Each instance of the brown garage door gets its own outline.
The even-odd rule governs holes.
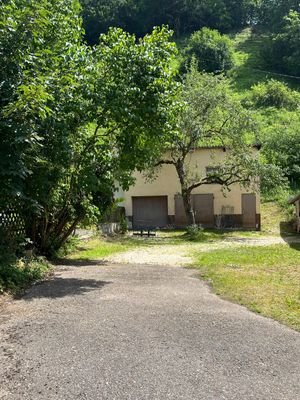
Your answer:
[[[176,226],[180,227],[181,226],[185,226],[188,224],[185,211],[184,209],[183,200],[181,195],[175,195],[175,222]]]
[[[153,228],[160,227],[164,227],[168,225],[168,200],[167,196],[158,196],[154,197],[132,197],[133,205],[133,226],[135,229],[142,228],[147,228],[151,227]]]
[[[256,195],[254,194],[243,194],[242,197],[242,213],[243,227],[248,229],[252,229],[256,228]]]
[[[195,217],[196,223],[209,227],[214,227],[214,198],[213,194],[197,194],[192,196],[193,208],[195,213]],[[177,226],[184,226],[188,224],[188,223],[184,209],[182,197],[181,195],[175,195],[175,222]]]
[[[193,201],[195,216],[196,223],[199,224],[209,227],[213,227],[214,225],[214,198],[213,194],[195,194],[197,195],[193,195]]]

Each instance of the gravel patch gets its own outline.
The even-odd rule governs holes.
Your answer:
[[[189,243],[174,245],[151,245],[151,241],[149,247],[143,247],[108,257],[106,260],[111,263],[138,264],[157,265],[180,266],[190,265],[193,261],[192,257],[194,253],[216,251],[214,250],[245,246],[266,246],[279,244],[300,243],[300,237],[291,237],[284,240],[282,237],[261,237],[259,238],[229,238],[225,240],[205,243]]]

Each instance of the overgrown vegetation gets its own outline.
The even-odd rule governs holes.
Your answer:
[[[300,56],[299,52],[300,32],[300,14],[296,11],[291,11],[282,19],[282,25],[278,31],[270,36],[269,40],[264,47],[262,52],[266,65],[275,71],[296,76],[300,76]]]
[[[300,161],[299,156],[300,130],[299,109],[300,105],[299,80],[275,74],[265,65],[260,53],[265,45],[267,36],[265,32],[261,34],[254,33],[247,29],[234,37],[236,63],[235,67],[229,72],[235,93],[241,98],[245,107],[252,111],[252,119],[256,125],[259,133],[258,138],[263,147],[260,152],[262,161],[282,171],[283,178],[280,184],[272,185],[272,174],[275,169],[269,169],[268,174],[269,178],[266,182],[263,176],[262,183],[263,195],[270,199],[279,197],[275,194],[286,192],[285,203],[286,205],[290,192],[298,191],[300,187],[299,172]]]
[[[222,73],[228,71],[233,67],[234,61],[233,42],[225,35],[221,35],[218,31],[207,28],[202,28],[201,30],[193,33],[187,42],[187,46],[184,52],[185,56],[183,63],[188,66],[191,64],[193,57],[194,57],[200,70],[203,71],[217,73]]]
[[[225,32],[232,30],[240,29],[252,21],[257,19],[260,8],[260,3],[255,0],[244,0],[240,1],[232,0],[166,0],[162,1],[154,0],[81,0],[83,11],[84,26],[86,31],[86,38],[90,44],[96,43],[100,34],[106,32],[109,26],[117,26],[141,36],[152,30],[153,26],[158,26],[163,24],[168,25],[175,31],[176,36],[191,33],[204,27],[216,29]],[[273,4],[264,10],[264,19],[273,13],[275,8]]]
[[[112,200],[116,182],[125,189],[132,181],[131,174],[134,169],[144,169],[152,158],[168,125],[168,110],[177,87],[170,64],[175,52],[175,45],[169,41],[170,33],[166,28],[156,28],[153,32],[137,42],[135,37],[119,29],[112,29],[100,38],[99,45],[92,50],[84,42],[79,3],[75,0],[53,2],[45,0],[39,2],[19,0],[6,2],[1,6],[0,23],[0,50],[2,65],[0,72],[0,117],[1,135],[0,158],[0,176],[2,184],[0,196],[0,211],[9,206],[20,205],[17,211],[25,221],[26,235],[41,254],[51,256],[61,248],[79,223],[95,223],[104,205]]]
[[[267,81],[262,83],[258,83],[253,86],[250,94],[250,98],[252,102],[254,107],[262,108],[265,107],[274,107],[278,109],[286,109],[291,111],[295,111],[299,107],[300,101],[300,96],[299,92],[290,89],[287,84],[274,79],[271,79]]]
[[[300,331],[300,244],[296,244],[292,247],[281,245],[263,247],[242,247],[230,249],[215,250],[211,252],[195,255],[196,265],[205,279],[209,280],[217,294],[246,306],[253,311],[272,318]]]
[[[0,196],[0,212],[14,208],[25,225],[26,240],[34,246],[38,254],[53,256],[62,248],[78,224],[90,224],[98,221],[112,203],[116,182],[126,190],[132,183],[132,171],[148,169],[164,161],[175,166],[182,185],[186,212],[193,224],[189,201],[192,190],[202,184],[215,182],[226,187],[233,175],[246,182],[250,177],[237,171],[228,178],[228,170],[237,165],[248,168],[254,175],[258,173],[248,155],[249,143],[261,142],[262,186],[264,196],[285,204],[289,194],[300,188],[300,161],[299,78],[299,25],[299,2],[294,0],[256,1],[216,0],[179,1],[115,0],[111,1],[83,0],[72,0],[52,2],[48,0],[34,1],[17,0],[3,2],[0,14],[0,52],[2,64],[0,71],[0,125],[1,131],[0,164],[1,191]],[[209,177],[191,176],[184,163],[191,150],[200,144],[221,144],[231,147],[231,153],[240,156],[227,159],[225,165],[215,167]],[[178,54],[169,29],[152,27],[169,23],[181,45]],[[162,151],[172,147],[172,159],[161,160]],[[178,73],[183,60],[188,61],[188,68]],[[122,231],[126,231],[126,221],[122,221]]]
[[[21,259],[11,258],[5,258],[1,257],[0,262],[0,294],[7,292],[14,295],[19,293],[29,285],[44,278],[52,270],[49,264],[44,258],[37,258],[29,260],[25,258]]]
[[[205,235],[203,227],[202,227],[198,225],[189,225],[186,230],[186,238],[191,241],[204,241],[205,239]]]

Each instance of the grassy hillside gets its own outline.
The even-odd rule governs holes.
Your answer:
[[[236,34],[230,36],[234,42],[235,52],[235,67],[230,71],[229,76],[232,78],[235,89],[242,95],[247,93],[253,85],[267,80],[272,78],[288,84],[291,89],[298,90],[300,89],[300,80],[288,77],[268,70],[261,55],[261,51],[268,37],[266,34],[254,34],[250,28],[248,28]]]
[[[252,86],[261,82],[265,82],[270,79],[274,79],[286,83],[292,90],[300,90],[300,79],[289,78],[288,76],[271,71],[265,65],[262,55],[262,50],[268,36],[267,34],[259,34],[253,33],[251,28],[247,28],[239,32],[229,35],[233,42],[235,51],[234,57],[235,59],[234,66],[228,74],[232,81],[233,87],[237,93],[244,97],[248,95]],[[178,66],[183,59],[182,55],[190,37],[185,35],[176,39],[176,43],[179,49],[179,54],[174,65]]]
[[[284,75],[273,72],[267,67],[262,55],[264,46],[269,38],[266,34],[257,34],[248,28],[230,35],[234,45],[234,66],[227,74],[231,81],[233,90],[246,106],[250,107],[252,111],[252,116],[256,123],[257,129],[257,135],[262,144],[270,143],[270,138],[274,138],[275,144],[278,143],[277,138],[295,138],[285,142],[281,147],[274,147],[271,139],[271,148],[270,144],[262,150],[261,155],[270,163],[277,163],[279,158],[282,168],[292,168],[297,169],[298,161],[296,141],[298,137],[295,133],[300,132],[300,117],[298,107],[278,106],[261,106],[257,102],[253,102],[253,86],[262,83],[278,81],[287,85],[288,94],[292,96],[296,96],[298,103],[300,99],[300,79],[290,78]],[[178,39],[177,43],[179,50],[179,55],[177,59],[174,63],[174,67],[178,66],[183,59],[184,50],[188,42],[189,37],[185,36]],[[281,206],[287,203],[287,199],[292,194],[287,191],[285,195],[281,189]],[[292,189],[298,191],[297,184]],[[280,158],[275,155],[280,153]],[[268,200],[273,199],[269,195]],[[278,93],[275,86],[275,93]]]

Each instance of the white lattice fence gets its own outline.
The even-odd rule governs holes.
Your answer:
[[[20,239],[25,236],[25,223],[19,212],[14,208],[9,208],[4,211],[0,211],[0,242],[12,241]]]

